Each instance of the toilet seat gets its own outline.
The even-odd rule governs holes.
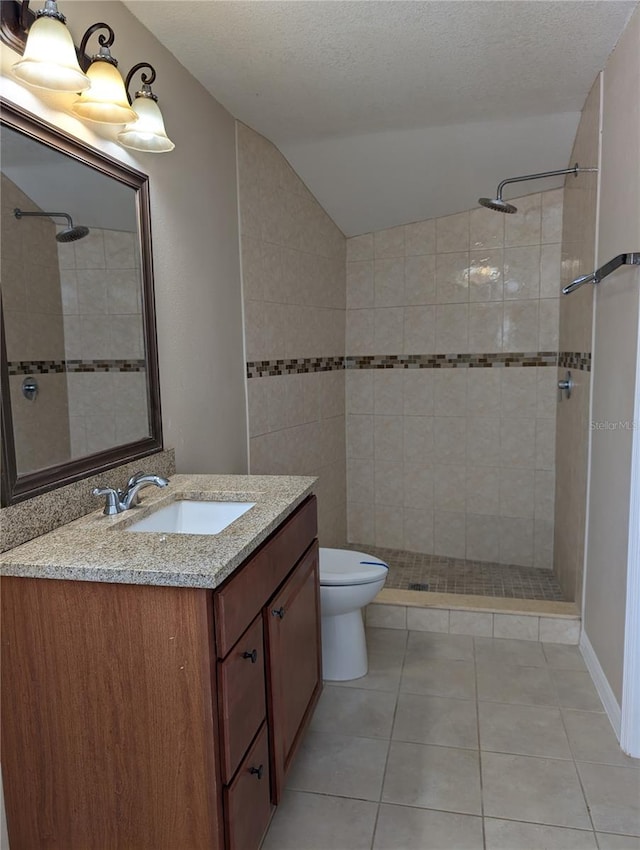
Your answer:
[[[320,548],[319,569],[321,586],[341,586],[367,584],[385,579],[388,571],[388,565],[376,558],[363,552],[340,549]]]

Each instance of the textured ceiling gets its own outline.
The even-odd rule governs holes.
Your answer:
[[[538,116],[541,155],[551,157],[543,167],[553,169],[567,165],[573,131],[587,93],[637,2],[560,0],[481,0],[391,0],[315,0],[294,2],[226,0],[166,2],[162,0],[129,0],[126,5],[209,91],[236,116],[278,145],[347,234],[419,217],[456,211],[429,197],[428,185],[423,206],[405,205],[384,177],[387,166],[406,183],[409,175],[440,167],[438,161],[423,162],[417,138],[428,144],[448,126],[457,140],[456,155],[470,159],[487,195],[492,184],[509,173],[493,173],[519,134],[509,132],[509,125]],[[413,159],[399,165],[393,145],[388,146],[386,161],[380,143],[387,134],[409,133]],[[524,150],[521,157],[506,156],[508,168],[525,173],[539,167]],[[349,173],[357,163],[361,183],[350,182],[349,193],[360,193],[361,201],[347,197],[343,179],[331,179],[336,172]],[[375,151],[368,173],[356,148],[369,136]],[[476,123],[495,132],[482,132],[484,151],[479,149]],[[465,144],[461,126],[471,124]]]

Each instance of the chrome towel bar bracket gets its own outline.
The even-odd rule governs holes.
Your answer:
[[[566,295],[570,294],[583,285],[589,283],[597,284],[610,274],[623,265],[635,265],[640,266],[640,252],[627,253],[620,254],[594,272],[577,278],[567,285],[562,290],[562,294]]]

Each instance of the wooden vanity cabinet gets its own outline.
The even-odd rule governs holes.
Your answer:
[[[216,590],[9,577],[2,578],[2,678],[1,711],[3,780],[11,850],[257,850],[282,791],[287,770],[322,689],[316,503],[311,496]]]

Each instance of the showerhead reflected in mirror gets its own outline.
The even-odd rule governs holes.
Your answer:
[[[2,501],[5,505],[55,486],[161,447],[148,216],[148,185],[146,177],[85,147],[18,111],[4,108],[0,128],[1,162],[1,282],[5,348],[2,359],[2,406],[4,469]],[[21,388],[27,374],[37,378],[39,392],[32,400],[27,398]]]
[[[74,226],[71,216],[66,213],[58,212],[36,212],[24,211],[17,208],[13,210],[15,217],[20,220],[25,217],[36,217],[65,218],[67,221],[67,227],[56,233],[55,237],[56,241],[63,243],[72,242],[85,237],[90,232],[88,227],[82,225]]]

